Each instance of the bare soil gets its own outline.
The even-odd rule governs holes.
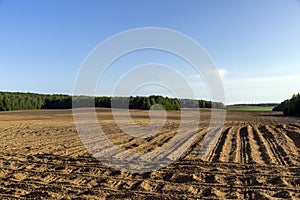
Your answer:
[[[74,124],[71,110],[36,110],[32,111],[22,111],[0,112],[0,199],[125,199],[300,199],[300,118],[285,117],[277,112],[260,112],[228,111],[225,124],[216,146],[206,160],[201,160],[198,155],[204,136],[207,132],[210,116],[210,110],[202,110],[196,137],[192,145],[184,152],[179,160],[161,169],[141,174],[119,171],[105,165],[95,159],[87,152],[78,135]],[[99,122],[107,135],[116,145],[128,150],[142,152],[154,151],[165,144],[175,135],[180,123],[185,123],[180,120],[180,112],[176,111],[167,112],[168,118],[163,129],[153,137],[143,139],[133,137],[122,132],[113,119],[110,109],[97,109]],[[149,123],[148,111],[131,110],[131,115],[137,124],[145,125]]]

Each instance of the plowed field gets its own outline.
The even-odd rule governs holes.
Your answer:
[[[77,134],[73,119],[71,110],[40,110],[36,111],[22,111],[0,112],[0,199],[26,199],[30,198],[39,199],[201,199],[300,199],[300,118],[283,117],[279,112],[256,112],[228,111],[225,124],[215,147],[205,160],[199,159],[198,154],[208,127],[210,116],[210,110],[201,110],[201,116],[198,129],[193,131],[197,132],[197,136],[187,151],[183,153],[179,160],[161,169],[145,173],[132,173],[116,170],[99,162],[88,153]],[[107,135],[116,145],[132,151],[143,152],[155,151],[160,148],[175,135],[180,123],[186,123],[180,120],[180,112],[172,111],[167,112],[168,118],[163,129],[154,136],[146,138],[135,138],[122,132],[113,119],[109,109],[97,109],[99,122]],[[131,115],[137,124],[149,124],[148,112],[132,110]]]

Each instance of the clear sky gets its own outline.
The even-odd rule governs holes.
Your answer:
[[[97,1],[89,0],[47,0],[43,1],[37,0],[0,0],[0,91],[15,91],[45,93],[63,93],[72,94],[73,84],[80,66],[91,50],[95,48],[98,44],[114,34],[134,28],[149,27],[159,27],[173,29],[191,37],[204,47],[215,63],[218,68],[224,84],[227,104],[238,103],[251,103],[278,102],[290,98],[292,94],[300,92],[300,2],[296,0],[230,0],[226,1],[208,0],[123,0],[101,0]],[[121,58],[111,72],[104,80],[108,80],[119,71],[122,64],[131,62],[121,62]],[[137,64],[147,61],[158,53],[144,52],[147,58],[139,60]],[[98,95],[109,95],[107,91],[99,89]],[[135,59],[143,57],[138,54],[130,58]],[[168,55],[158,55],[157,58],[168,57]],[[204,94],[198,98],[209,98]]]

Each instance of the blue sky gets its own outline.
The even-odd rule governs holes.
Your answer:
[[[1,0],[0,5],[0,91],[16,91],[46,93],[63,93],[72,94],[73,85],[80,66],[89,53],[100,43],[113,35],[129,29],[145,27],[159,27],[173,29],[191,37],[204,47],[218,68],[224,85],[227,104],[239,103],[279,102],[291,97],[292,94],[300,92],[300,2],[296,0],[267,0],[263,1],[255,0],[248,1],[232,0],[226,1],[206,0],[183,1],[171,0],[135,0],[86,1],[82,0],[71,1],[51,0],[46,1],[32,0],[25,1],[9,0]],[[146,62],[173,59],[167,63],[171,65],[178,59],[170,56],[146,51],[134,56],[130,56],[122,63],[122,58],[114,65],[103,80],[113,80],[123,66],[128,70],[131,65]],[[200,87],[197,97],[209,99],[209,94]],[[105,90],[99,86],[98,95],[109,95],[109,89],[104,85]],[[181,60],[174,67],[180,70]],[[150,88],[145,88],[140,94],[145,94]],[[158,88],[156,93],[165,93]],[[200,77],[196,77],[196,81],[202,82]]]

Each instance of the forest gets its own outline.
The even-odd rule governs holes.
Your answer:
[[[147,110],[152,109],[179,110],[182,108],[214,108],[223,109],[225,104],[218,102],[214,102],[202,100],[185,99],[181,99],[165,97],[157,95],[153,95],[148,97],[135,96],[137,97],[130,96],[132,97],[100,97],[78,96],[73,97],[69,95],[57,94],[51,94],[53,95],[45,94],[27,93],[15,92],[0,92],[0,111],[20,110],[39,109],[69,109],[73,107],[89,107],[93,106],[98,107],[102,107],[111,108],[109,107],[120,108],[138,109]]]
[[[254,103],[250,104],[233,104],[233,106],[251,106],[266,107],[274,107],[278,105],[278,103]]]
[[[273,111],[281,111],[287,116],[300,116],[300,93],[294,95],[292,95],[294,96],[290,99],[284,101],[273,109]]]

